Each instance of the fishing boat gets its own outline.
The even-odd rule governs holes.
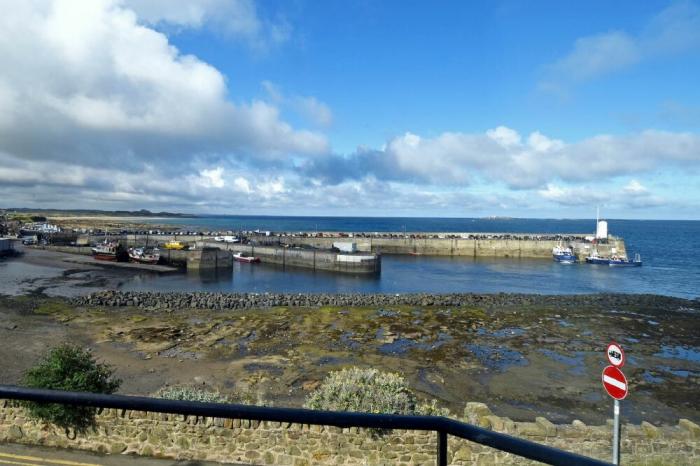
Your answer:
[[[559,245],[554,247],[552,252],[554,261],[564,264],[572,264],[577,262],[577,258],[570,247],[565,248]]]
[[[131,262],[141,263],[148,264],[158,264],[160,257],[160,253],[159,249],[150,247],[139,247],[135,248],[129,248],[128,253],[129,258]]]
[[[626,256],[620,256],[622,257],[614,256],[609,260],[609,266],[613,267],[640,267],[642,264],[641,257],[639,253],[635,254],[635,255],[633,260],[629,260]]]
[[[113,261],[117,261],[120,251],[121,251],[119,242],[115,241],[108,241],[106,240],[102,243],[98,243],[95,247],[91,248],[92,252],[94,258],[98,260]]]
[[[599,256],[597,250],[593,250],[591,254],[585,259],[586,263],[590,264],[599,265],[609,265],[611,259],[605,257]]]
[[[241,252],[239,252],[232,255],[235,261],[246,263],[253,263],[260,262],[260,258],[258,257],[252,256],[248,256]]]
[[[185,244],[179,241],[172,240],[165,243],[164,246],[165,249],[174,250],[182,250],[186,248]]]

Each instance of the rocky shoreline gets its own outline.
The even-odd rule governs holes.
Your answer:
[[[264,293],[236,293],[120,291],[109,290],[72,298],[71,303],[78,306],[134,307],[156,309],[181,309],[185,308],[218,310],[231,309],[245,309],[279,307],[306,307],[339,306],[359,307],[390,306],[452,307],[486,308],[520,306],[605,307],[642,306],[654,309],[681,309],[696,310],[700,308],[700,301],[657,295],[614,294],[562,295],[513,294],[508,293],[488,294],[461,293],[457,294],[438,294],[420,293],[398,294]]]

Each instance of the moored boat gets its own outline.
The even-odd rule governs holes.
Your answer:
[[[176,250],[181,250],[185,249],[186,245],[183,243],[179,241],[172,240],[165,243],[164,246],[165,249]]]
[[[260,258],[253,256],[248,256],[241,252],[240,252],[233,254],[234,261],[235,260],[239,262],[250,263],[260,262]]]
[[[642,263],[640,254],[637,253],[632,261],[626,257],[620,257],[614,256],[609,260],[609,266],[622,267],[641,267]]]
[[[602,265],[609,265],[611,259],[605,257],[599,256],[596,250],[594,250],[585,260],[587,264]]]
[[[564,264],[572,264],[577,262],[577,258],[570,247],[565,248],[561,246],[555,246],[552,252],[554,261]]]
[[[109,241],[105,240],[105,242],[97,244],[92,250],[93,257],[98,260],[117,261],[119,256],[120,250],[120,244],[115,241]]]
[[[159,249],[155,248],[147,247],[139,247],[135,248],[129,248],[128,253],[130,261],[139,263],[150,264],[158,264],[160,257],[160,253]]]

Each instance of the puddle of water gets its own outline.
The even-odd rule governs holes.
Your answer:
[[[396,311],[384,309],[379,309],[376,313],[378,317],[394,317],[398,315]]]
[[[354,350],[359,348],[360,346],[359,342],[355,341],[352,339],[354,336],[354,332],[350,331],[346,331],[341,334],[339,338],[342,343],[349,348]]]
[[[183,351],[176,348],[170,348],[159,353],[159,356],[164,357],[170,358],[185,359],[191,359],[196,360],[201,358],[201,355],[199,353],[188,351]]]
[[[417,346],[417,343],[413,340],[406,338],[398,338],[390,343],[384,343],[378,347],[378,351],[384,354],[403,354],[413,348]]]
[[[325,356],[317,359],[317,365],[321,366],[346,364],[351,361],[347,358],[336,357],[330,356]]]
[[[681,346],[673,346],[665,345],[661,347],[661,351],[653,355],[655,356],[667,359],[676,359],[699,363],[700,363],[700,351],[695,349]]]
[[[647,371],[644,371],[642,375],[643,380],[649,383],[653,383],[655,384],[664,382],[664,378],[656,376],[654,376],[651,372]]]
[[[257,332],[258,331],[254,330],[245,336],[240,338],[236,342],[238,349],[238,355],[245,355],[249,353],[249,345],[257,339]]]
[[[527,332],[524,329],[516,327],[507,327],[502,329],[493,331],[483,328],[479,328],[477,331],[477,335],[483,336],[488,335],[498,338],[506,338],[510,337],[521,336]]]
[[[564,319],[559,319],[558,322],[560,326],[565,328],[574,327],[574,324],[571,323]]]
[[[255,372],[264,371],[274,375],[280,375],[283,373],[283,369],[278,366],[272,364],[260,363],[250,363],[243,366],[245,370],[251,372]]]
[[[479,361],[483,365],[488,368],[502,371],[513,366],[524,366],[530,363],[520,352],[504,348],[486,345],[474,344],[467,344],[466,347]]]
[[[673,369],[669,366],[658,366],[657,369],[661,371],[667,372],[676,376],[684,378],[687,378],[691,376],[699,376],[700,373],[694,372],[689,370],[679,369]]]
[[[624,340],[631,343],[638,343],[640,340],[636,338],[630,337],[625,337]]]
[[[424,337],[417,341],[413,339],[403,337],[395,339],[393,342],[384,343],[378,347],[378,351],[384,354],[403,354],[412,349],[417,348],[426,351],[434,350],[439,348],[448,342],[452,340],[452,336],[444,332],[439,332],[437,337],[435,340],[431,341]],[[378,339],[382,337],[385,332],[381,332],[381,337],[379,330],[384,330],[380,328],[377,332],[377,337]]]
[[[586,370],[584,358],[586,353],[581,351],[573,352],[573,356],[563,355],[554,351],[546,349],[539,349],[539,352],[556,361],[569,366],[569,372],[575,375],[584,375]]]
[[[603,397],[599,392],[595,391],[591,391],[585,393],[581,395],[581,399],[584,401],[591,402],[597,402],[602,401]]]
[[[659,322],[651,320],[649,320],[646,322],[652,325],[657,326],[659,325]]]

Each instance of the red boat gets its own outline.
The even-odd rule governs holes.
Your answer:
[[[120,250],[120,244],[115,241],[110,242],[106,241],[103,243],[97,244],[92,250],[93,257],[98,260],[117,261]]]
[[[243,253],[239,252],[239,253],[232,254],[235,261],[246,263],[255,263],[260,262],[260,258],[258,257],[252,256],[248,256]]]

